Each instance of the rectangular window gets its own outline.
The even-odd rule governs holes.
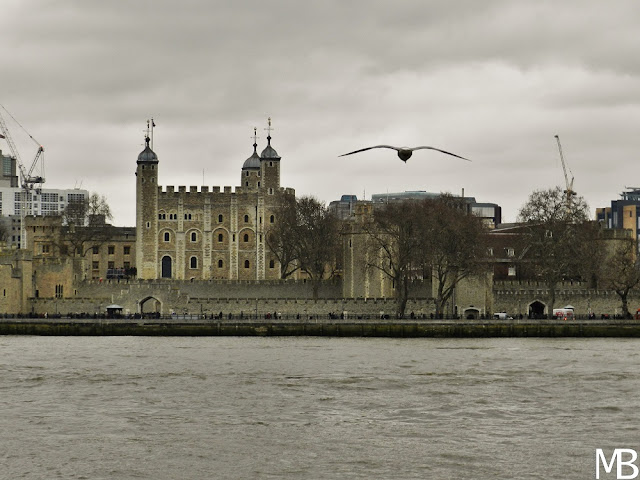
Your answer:
[[[516,274],[516,270],[515,266],[510,266],[508,269],[508,276],[515,276]]]
[[[109,261],[108,264],[108,269],[114,269],[115,267],[115,262],[113,261]]]
[[[114,255],[115,253],[115,246],[113,245],[109,245],[108,248],[108,254],[110,255]]]
[[[99,268],[99,262],[97,261],[93,261],[92,264],[92,269],[94,270],[98,270]]]
[[[130,262],[126,261],[125,261],[123,265],[123,266],[125,269],[129,269],[130,267]]]
[[[99,247],[95,246],[92,248],[93,254],[99,254]]]
[[[12,166],[11,157],[3,157],[3,176],[11,176],[12,174]]]
[[[123,251],[124,255],[129,255],[130,253],[130,251],[131,247],[129,246],[124,246],[124,247]]]
[[[72,194],[67,194],[67,201],[68,203],[75,202],[84,202],[85,198],[85,195],[81,193],[70,193]]]

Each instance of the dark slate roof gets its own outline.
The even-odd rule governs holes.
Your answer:
[[[153,162],[158,163],[158,158],[157,156],[149,146],[149,142],[147,138],[146,145],[146,146],[144,150],[139,154],[137,162],[139,163],[144,162]]]
[[[256,150],[257,146],[258,145],[254,144],[254,151],[252,155],[245,161],[242,168],[243,170],[248,169],[260,169],[260,158],[258,155]]]
[[[260,158],[265,159],[275,159],[279,160],[281,158],[275,150],[270,144],[271,137],[269,135],[268,139],[268,143],[267,147],[263,150],[260,156]]]

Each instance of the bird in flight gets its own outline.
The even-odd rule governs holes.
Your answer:
[[[420,146],[411,148],[407,147],[398,147],[387,145],[378,145],[361,149],[341,155],[339,156],[345,156],[350,155],[372,149],[379,148],[386,148],[396,150],[399,158],[405,163],[412,155],[414,150],[425,149],[435,150],[445,154],[453,156],[467,161],[472,161],[468,159],[453,153],[442,150],[434,147],[426,146]]]

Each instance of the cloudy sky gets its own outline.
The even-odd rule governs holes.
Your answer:
[[[328,202],[348,193],[369,199],[371,194],[412,190],[459,193],[502,205],[504,221],[513,221],[531,191],[565,184],[554,134],[559,135],[576,190],[592,207],[607,206],[625,187],[640,186],[638,155],[640,151],[640,36],[638,32],[640,1],[419,0],[228,1],[176,0],[2,0],[0,102],[45,149],[47,188],[82,188],[105,195],[113,208],[115,225],[135,225],[135,168],[148,118],[155,118],[154,149],[160,158],[160,185],[239,185],[242,162],[251,155],[253,127],[258,127],[258,150],[265,148],[267,117],[273,120],[272,144],[281,156],[282,185],[295,188],[298,195],[311,195]],[[337,155],[375,144],[435,146],[473,159],[471,163],[423,149],[404,165],[392,151],[376,150],[342,158]],[[9,119],[10,129],[26,164],[35,156],[37,146]]]

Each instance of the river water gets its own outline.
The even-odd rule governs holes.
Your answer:
[[[631,448],[639,450],[640,339],[413,339],[278,337],[4,337],[0,338],[0,478],[5,479],[582,479],[594,478],[596,449]]]

